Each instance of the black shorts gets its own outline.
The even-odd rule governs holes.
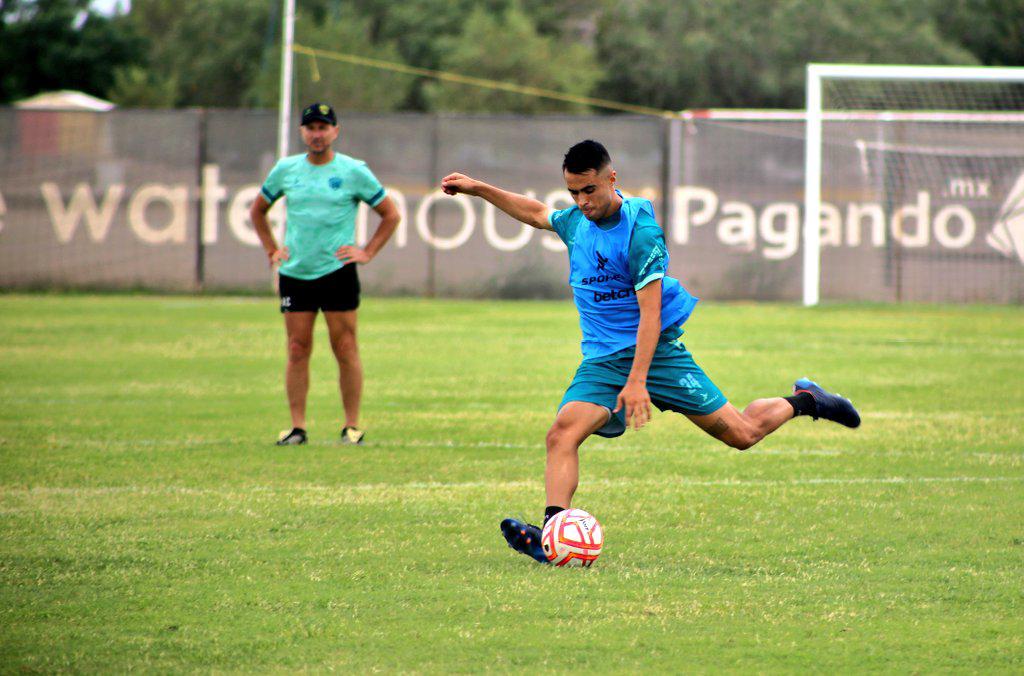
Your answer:
[[[308,280],[299,279],[279,274],[280,312],[352,311],[358,308],[360,300],[360,286],[355,263],[350,263],[335,271],[316,279]]]

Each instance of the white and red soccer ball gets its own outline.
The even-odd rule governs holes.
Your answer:
[[[602,549],[604,538],[602,526],[593,515],[581,509],[568,509],[560,512],[549,519],[543,528],[541,542],[544,551],[550,564],[557,566],[590,567],[598,557]]]

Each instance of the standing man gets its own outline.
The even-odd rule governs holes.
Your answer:
[[[578,448],[592,433],[611,438],[622,435],[630,422],[638,430],[649,420],[651,405],[681,413],[707,433],[734,448],[746,450],[791,419],[803,415],[830,420],[852,428],[860,425],[860,416],[849,401],[804,378],[795,381],[793,396],[757,399],[741,411],[734,407],[698,366],[682,342],[682,327],[698,302],[675,279],[667,276],[668,255],[662,230],[655,219],[650,200],[624,197],[615,187],[616,175],[605,147],[589,139],[573,146],[563,158],[563,178],[576,206],[554,212],[535,199],[500,189],[456,172],[441,180],[445,193],[480,196],[514,218],[536,228],[555,231],[568,248],[570,265],[569,280],[581,321],[583,360],[565,394],[546,439],[546,505],[544,521],[570,506],[578,481]],[[543,563],[548,563],[541,545],[541,527],[506,518],[500,527],[510,547]]]
[[[271,170],[250,210],[251,219],[272,266],[279,265],[279,296],[287,334],[287,362],[285,381],[293,428],[277,441],[278,445],[304,444],[307,440],[305,415],[314,324],[318,311],[323,311],[331,344],[339,369],[339,382],[345,419],[341,434],[342,443],[363,444],[364,434],[358,425],[363,376],[356,335],[360,288],[355,264],[369,263],[385,245],[400,221],[398,210],[365,162],[334,151],[332,145],[339,133],[335,111],[325,103],[312,103],[302,111],[300,133],[308,152],[280,159]],[[362,249],[355,246],[355,221],[360,201],[370,205],[382,219],[370,242]],[[278,247],[267,220],[267,211],[279,197],[287,197],[287,221],[284,247]]]

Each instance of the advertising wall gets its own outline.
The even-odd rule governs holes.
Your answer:
[[[624,192],[653,200],[670,249],[671,272],[702,298],[797,301],[800,297],[804,138],[800,115],[690,115],[685,118],[395,115],[342,115],[338,151],[366,160],[401,209],[403,223],[382,254],[359,272],[368,293],[481,297],[567,297],[565,246],[553,235],[518,224],[478,199],[443,196],[438,187],[441,176],[457,170],[542,200],[553,209],[572,205],[560,174],[562,154],[573,142],[592,137],[607,145]],[[275,114],[239,110],[48,112],[1,109],[0,114],[0,287],[144,288],[269,291],[272,277],[247,212],[275,158]],[[970,138],[959,138],[912,120],[898,125],[873,118],[833,123],[824,157],[822,227],[822,299],[1024,303],[1024,144],[1017,144],[1023,125],[976,126]],[[366,241],[376,226],[376,215],[363,205],[358,224],[359,241]],[[271,214],[280,236],[287,205],[277,204]]]

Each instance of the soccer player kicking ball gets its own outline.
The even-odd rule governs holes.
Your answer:
[[[695,362],[681,340],[682,327],[699,300],[667,274],[668,252],[650,200],[624,197],[615,187],[616,177],[607,150],[599,143],[588,139],[571,147],[564,157],[563,178],[576,206],[556,212],[526,195],[512,193],[455,172],[442,179],[442,189],[451,196],[460,193],[483,198],[512,217],[535,228],[554,231],[568,247],[571,284],[580,318],[583,360],[563,398],[547,437],[545,521],[570,506],[578,481],[578,447],[592,434],[608,437],[621,436],[630,423],[637,431],[650,419],[650,405],[682,413],[707,433],[734,448],[746,450],[794,417],[804,415],[833,421],[851,428],[859,426],[861,418],[849,400],[828,392],[807,378],[795,381],[793,396],[756,399],[742,411],[735,408]],[[510,547],[543,563],[548,563],[541,545],[541,527],[506,518],[500,527]]]

